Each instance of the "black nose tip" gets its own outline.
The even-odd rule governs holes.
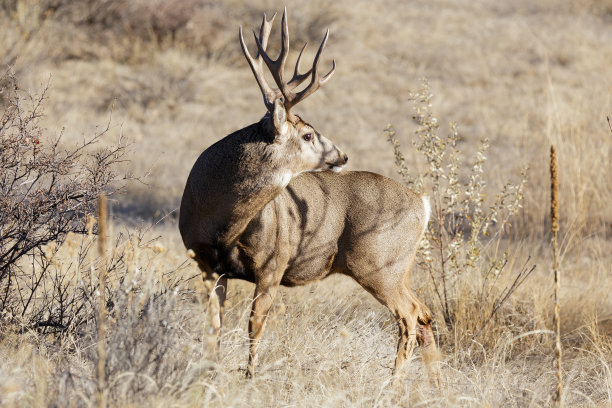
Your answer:
[[[344,158],[344,162],[347,163],[348,161],[348,157],[345,153]]]

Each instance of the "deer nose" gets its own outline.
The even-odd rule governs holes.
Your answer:
[[[348,161],[348,155],[346,154],[344,154],[343,158],[344,160],[345,165]]]

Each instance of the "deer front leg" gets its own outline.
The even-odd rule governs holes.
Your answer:
[[[257,352],[259,341],[263,333],[268,313],[272,305],[280,283],[275,282],[271,283],[259,282],[256,285],[249,324],[250,352],[246,376],[251,379],[254,375],[255,369],[257,362]]]
[[[209,338],[209,346],[214,351],[218,351],[220,340],[220,330],[222,325],[224,304],[227,296],[227,277],[223,275],[219,276],[213,272],[208,262],[204,261],[209,254],[206,247],[197,249],[196,245],[197,252],[194,251],[191,256],[195,259],[202,274],[203,283],[208,295],[208,307],[210,322],[212,330],[212,342]]]
[[[214,282],[209,297],[209,307],[211,323],[211,326],[213,330],[213,335],[217,342],[217,348],[220,341],[220,331],[223,319],[224,305],[227,294],[227,279],[225,276],[221,276]]]

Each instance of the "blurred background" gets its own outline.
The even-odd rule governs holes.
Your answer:
[[[120,133],[133,142],[129,167],[144,183],[131,183],[115,207],[115,214],[126,220],[155,220],[169,214],[175,219],[186,177],[195,159],[206,147],[231,132],[256,121],[266,112],[259,90],[238,44],[238,27],[242,25],[252,52],[256,48],[249,30],[258,29],[263,12],[280,12],[271,36],[269,49],[274,56],[280,42],[280,14],[286,3],[292,48],[287,67],[292,67],[302,43],[310,41],[305,60],[310,62],[327,27],[331,34],[320,66],[325,70],[335,58],[338,68],[333,80],[297,108],[300,115],[344,149],[350,157],[350,169],[365,169],[396,177],[392,152],[382,133],[387,123],[394,125],[414,173],[425,171],[410,143],[416,127],[408,94],[426,77],[433,93],[433,110],[444,134],[450,121],[457,123],[462,153],[473,154],[480,139],[487,136],[491,146],[486,170],[493,188],[519,177],[519,168],[530,166],[525,206],[520,222],[527,233],[544,231],[547,214],[548,175],[547,156],[550,142],[558,146],[561,175],[563,219],[575,226],[600,233],[612,219],[608,204],[612,198],[610,154],[612,147],[606,116],[611,114],[612,2],[608,0],[544,1],[425,1],[290,1],[122,0],[5,0],[0,3],[0,66],[14,68],[23,88],[35,93],[50,83],[43,124],[51,136],[64,129],[66,144],[105,126],[112,114],[108,143],[114,143]]]

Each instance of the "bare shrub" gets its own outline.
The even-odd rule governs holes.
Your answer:
[[[82,359],[80,363],[60,365],[55,405],[66,406],[76,401],[92,404],[96,393],[96,363],[100,357],[99,349],[91,345],[104,344],[104,390],[105,398],[111,406],[121,406],[147,401],[154,396],[179,394],[212,365],[206,358],[206,348],[195,339],[193,328],[185,324],[193,319],[194,310],[190,310],[190,303],[198,312],[202,306],[193,300],[197,293],[188,286],[190,263],[186,261],[175,267],[168,267],[164,264],[164,270],[159,270],[159,262],[165,258],[163,245],[154,240],[146,241],[142,230],[118,235],[110,249],[106,251],[109,258],[107,264],[100,263],[95,266],[95,276],[107,275],[106,291],[108,314],[104,338],[99,337],[100,332],[96,330],[98,315],[92,314],[93,318],[86,321],[76,337],[69,339],[64,336],[63,341],[73,342],[78,354]],[[93,309],[99,294],[94,293],[88,305]],[[202,328],[196,324],[196,334],[201,336]]]
[[[219,2],[208,0],[90,0],[73,1],[67,0],[10,0],[0,4],[0,24],[6,25],[8,35],[0,38],[0,62],[13,65],[49,59],[59,63],[75,59],[90,60],[111,58],[122,63],[150,63],[159,51],[175,49],[188,52],[211,61],[221,61],[228,65],[242,65],[244,61],[240,48],[236,46],[236,31],[226,29],[238,21],[258,21],[262,10],[260,5],[248,4],[234,0]],[[322,36],[325,29],[342,14],[339,7],[328,2],[317,1],[310,3],[311,12],[306,16],[295,14],[291,16],[298,28],[296,37],[291,39],[302,44],[309,38]],[[50,48],[44,46],[51,35],[54,39],[54,46]],[[277,48],[271,47],[271,52],[278,52]]]
[[[9,0],[0,4],[0,11],[10,15],[22,15],[27,12],[29,18],[39,22],[50,17],[70,22],[78,25],[87,25],[120,33],[129,32],[142,37],[171,34],[184,27],[191,17],[196,6],[206,2],[199,0],[176,0],[172,1],[154,0],[134,0],[130,1],[122,0],[85,0],[77,2],[66,0],[47,0],[39,1],[17,0]]]
[[[487,189],[484,166],[487,158],[488,140],[482,139],[469,169],[462,169],[457,143],[459,136],[456,126],[451,123],[449,135],[443,137],[438,134],[439,124],[431,110],[432,95],[427,81],[423,80],[421,88],[410,95],[415,111],[414,119],[418,124],[415,145],[417,151],[422,154],[427,165],[427,172],[416,177],[411,177],[411,170],[407,167],[394,129],[390,124],[385,131],[387,138],[393,146],[398,172],[407,184],[416,191],[431,196],[432,217],[421,246],[417,263],[429,276],[433,287],[435,301],[450,332],[461,319],[462,332],[475,336],[489,323],[514,291],[518,288],[535,268],[526,263],[508,268],[508,252],[497,249],[512,216],[520,210],[527,178],[527,169],[522,170],[519,183],[507,182],[491,203],[485,200]],[[467,287],[470,293],[463,293]]]
[[[0,81],[4,98],[4,111],[0,120],[0,323],[21,323],[26,327],[64,329],[75,323],[83,307],[81,301],[87,293],[69,290],[71,283],[65,272],[79,274],[89,248],[86,244],[80,245],[76,257],[78,267],[62,269],[63,265],[55,254],[69,234],[84,234],[88,232],[87,224],[88,216],[93,213],[96,199],[101,192],[112,195],[120,186],[116,183],[125,177],[117,174],[113,166],[125,160],[126,145],[121,138],[115,146],[92,150],[109,131],[109,126],[71,148],[65,148],[60,144],[61,133],[55,137],[46,135],[39,123],[47,91],[46,87],[38,96],[31,96],[20,88],[14,75],[9,71]]]

